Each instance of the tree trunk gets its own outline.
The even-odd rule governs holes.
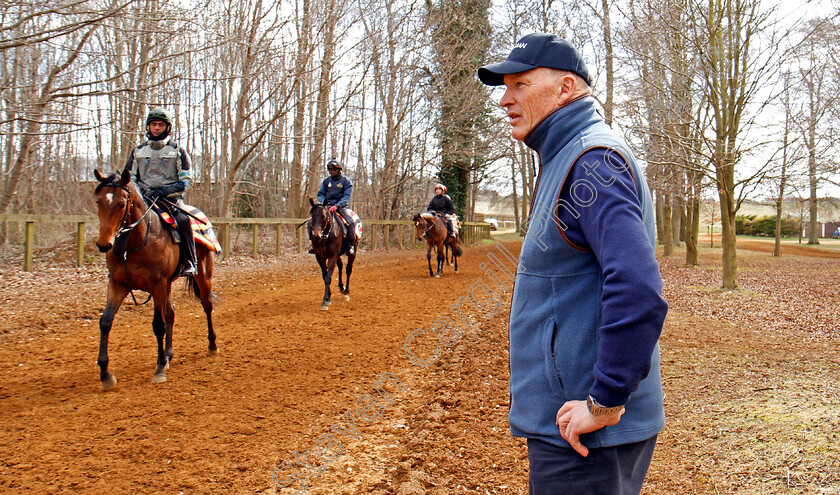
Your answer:
[[[662,214],[663,222],[662,232],[663,236],[662,242],[664,246],[663,256],[668,257],[672,255],[674,250],[673,235],[674,231],[672,227],[672,206],[671,193],[664,193],[663,196]]]
[[[291,214],[296,217],[302,216],[304,212],[304,206],[302,202],[302,172],[304,137],[304,126],[307,101],[306,100],[306,68],[308,63],[310,47],[308,43],[310,30],[310,0],[303,0],[302,6],[303,14],[298,35],[298,47],[294,77],[293,90],[296,99],[293,129],[293,154],[290,175],[291,184],[289,196]]]
[[[335,44],[334,33],[337,17],[335,0],[331,0],[328,6],[325,23],[324,53],[321,63],[321,70],[316,108],[315,125],[312,138],[313,146],[309,158],[309,165],[307,185],[303,205],[307,204],[305,197],[311,197],[315,195],[320,184],[319,178],[323,173],[323,167],[326,157],[322,157],[325,148],[328,126],[329,122],[327,118],[330,100],[330,89],[332,85],[332,69],[334,62]]]

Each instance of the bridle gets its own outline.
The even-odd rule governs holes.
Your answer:
[[[127,201],[121,220],[120,227],[116,233],[112,250],[116,250],[117,240],[124,236],[127,242],[129,233],[146,218],[156,203],[158,198],[156,197],[137,221],[130,223],[130,216],[133,205],[130,189],[121,183],[110,181],[112,182],[102,182],[98,190],[104,187],[115,187],[124,190],[127,194]],[[147,244],[151,228],[151,217],[148,217],[146,225],[146,232],[143,239],[139,245],[130,249],[124,249],[121,254],[124,265],[126,282],[135,305],[140,305],[134,295],[129,278],[129,274],[127,256],[130,253],[138,250]],[[150,292],[147,300],[142,305],[148,303],[152,296]]]
[[[130,232],[146,218],[159,198],[155,198],[138,220],[132,223],[130,221],[130,216],[133,205],[130,189],[121,183],[115,182],[104,182],[99,185],[102,187],[115,187],[124,190],[127,194],[128,199],[122,215],[120,226],[115,236],[114,246],[116,243],[116,239],[122,236],[127,236]],[[151,217],[148,218],[146,232],[143,241],[137,246],[133,248],[124,250],[122,254],[124,261],[128,253],[138,250],[147,243],[150,231]]]
[[[423,214],[419,215],[419,219],[425,222],[426,226],[423,233],[421,237],[425,239],[428,233],[434,225],[434,218],[430,223],[427,218],[422,216],[422,215]]]
[[[324,214],[325,219],[321,227],[321,232],[318,238],[323,241],[327,239],[332,229],[332,224],[333,220],[332,215],[334,214],[328,210],[330,209],[322,205],[317,207],[318,208],[324,210],[325,216]],[[309,228],[309,234],[311,240],[313,238],[312,223],[310,221]]]

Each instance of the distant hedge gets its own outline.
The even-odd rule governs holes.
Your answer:
[[[755,215],[741,215],[736,217],[736,234],[741,235],[749,235],[775,237],[776,219],[776,215],[759,217]],[[797,235],[799,230],[799,219],[787,218],[783,218],[781,224],[781,237],[792,237]]]

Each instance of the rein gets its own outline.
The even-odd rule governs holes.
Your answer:
[[[104,186],[117,187],[127,192],[128,196],[127,204],[121,222],[121,226],[115,237],[114,246],[116,246],[117,241],[121,236],[126,236],[138,225],[146,218],[156,203],[158,198],[156,197],[137,221],[129,224],[133,202],[131,198],[131,192],[129,188],[119,183],[110,182],[101,184]],[[136,305],[145,305],[152,297],[151,292],[143,303],[138,303],[133,291],[128,275],[128,268],[127,255],[140,249],[147,244],[151,228],[151,217],[149,217],[146,224],[146,231],[143,239],[140,244],[130,249],[122,250],[122,256],[126,280],[132,299]]]
[[[326,219],[322,225],[322,230],[321,234],[318,238],[321,240],[327,240],[332,229],[332,224],[334,220],[332,217],[335,213],[330,212],[328,208],[321,206],[321,209],[325,210],[325,217]],[[312,228],[312,224],[313,223],[309,222],[309,234],[311,240],[313,236]]]
[[[420,215],[420,217],[426,224],[422,237],[423,238],[425,239],[429,231],[435,226],[434,217],[433,217],[430,222],[429,219]]]

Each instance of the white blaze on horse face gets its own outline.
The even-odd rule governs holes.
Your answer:
[[[108,205],[112,204],[113,202],[113,193],[109,192],[110,193],[106,193],[105,198],[106,200]]]

